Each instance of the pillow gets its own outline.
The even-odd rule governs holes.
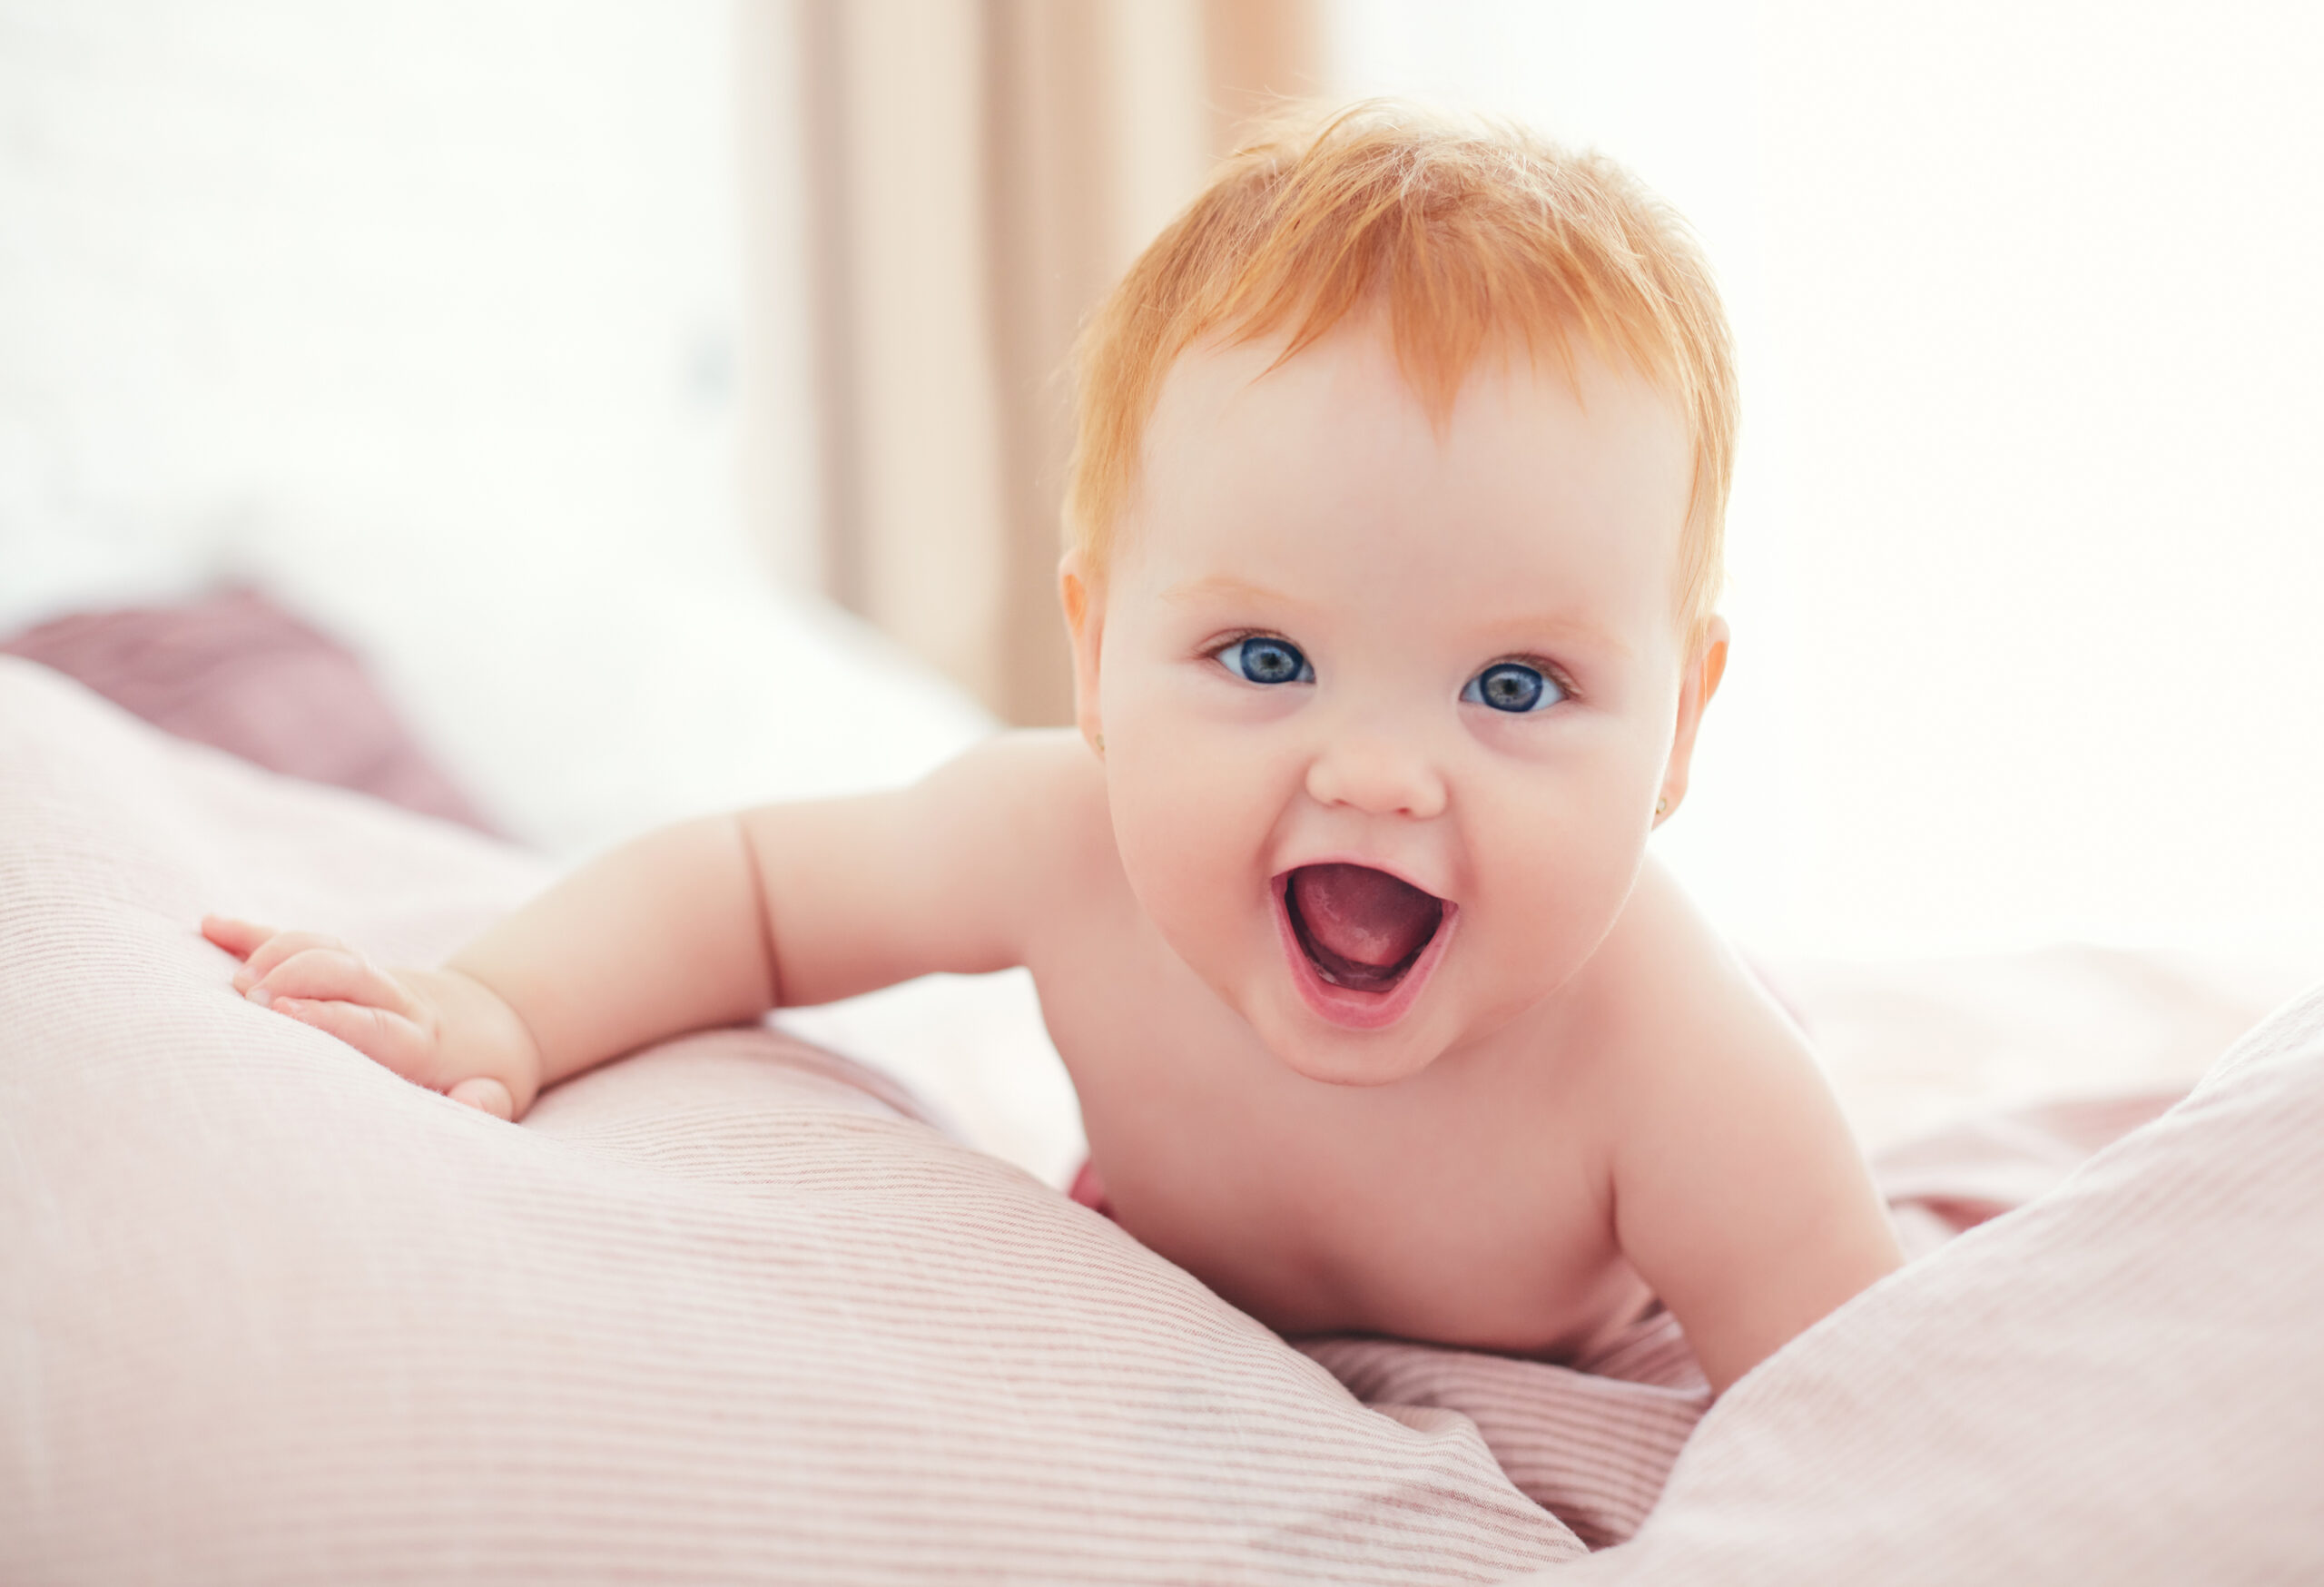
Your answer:
[[[0,1581],[44,1582],[537,1580],[1445,1582],[1491,1580],[1582,1552],[1575,1537],[1510,1484],[1467,1420],[1446,1411],[1371,1412],[1318,1366],[1084,1208],[914,1119],[908,1099],[769,1029],[716,1032],[669,1044],[567,1083],[512,1128],[404,1083],[338,1043],[243,1003],[192,923],[209,907],[349,933],[388,958],[435,955],[543,882],[540,864],[487,839],[162,737],[42,668],[0,660]]]
[[[741,563],[723,577],[630,554],[465,541],[438,556],[416,555],[410,534],[253,525],[238,554],[265,571],[268,588],[360,651],[425,740],[510,837],[561,857],[575,857],[674,820],[754,803],[833,796],[913,782],[990,734],[997,723],[958,689],[864,622],[822,599],[779,590]]]
[[[1740,1380],[1702,1421],[1634,1542],[1529,1580],[1564,1587],[1597,1582],[1848,1584],[2104,1582],[2108,1585],[2324,1580],[2324,991],[2295,1000],[2231,1049],[2184,1102],[2103,1150],[2034,1203],[1974,1229],[1847,1304]]]
[[[744,583],[717,587],[632,569],[615,590],[569,564],[527,580],[527,599],[511,603],[485,558],[463,557],[456,573],[372,547],[326,557],[293,539],[261,557],[277,576],[327,561],[332,580],[309,592],[340,609],[389,671],[458,703],[449,743],[492,746],[480,783],[520,831],[574,851],[606,845],[680,817],[777,798],[822,796],[910,779],[981,736],[992,724],[949,686],[836,610]],[[257,589],[231,589],[173,604],[65,615],[0,642],[0,650],[50,665],[172,734],[215,745],[273,771],[365,792],[405,807],[488,831],[461,787],[437,767],[353,652]],[[973,1143],[1058,1184],[1086,1157],[1076,1098],[1047,1037],[1029,973],[928,978],[838,1004],[785,1012],[785,1028],[901,1074]],[[400,662],[415,655],[430,662],[416,675]]]
[[[228,589],[175,605],[86,612],[59,616],[0,642],[0,651],[49,665],[168,733],[226,750],[275,772],[367,793],[416,812],[487,830],[469,802],[426,754],[351,652],[252,589]]]

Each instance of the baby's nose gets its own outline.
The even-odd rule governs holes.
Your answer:
[[[1443,813],[1447,792],[1441,774],[1418,746],[1382,734],[1343,734],[1325,744],[1311,764],[1305,782],[1309,795],[1324,805],[1349,807],[1371,814],[1395,814],[1427,820]]]

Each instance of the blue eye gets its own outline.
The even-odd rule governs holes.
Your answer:
[[[1518,663],[1498,663],[1484,669],[1465,685],[1460,698],[1466,703],[1482,704],[1502,712],[1521,714],[1541,710],[1567,697],[1565,690],[1538,669]]]
[[[1314,681],[1314,672],[1301,650],[1278,637],[1253,636],[1232,643],[1216,653],[1216,658],[1233,673],[1255,684],[1275,685]]]

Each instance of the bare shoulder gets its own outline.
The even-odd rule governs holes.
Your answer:
[[[1626,1256],[1681,1321],[1715,1387],[1721,1388],[1788,1338],[1898,1264],[1895,1239],[1858,1148],[1803,1034],[1667,873],[1658,868],[1640,880],[1637,916],[1618,925],[1606,992],[1620,1004],[1622,1036],[1600,1083],[1619,1234]]]
[[[1014,864],[1036,854],[1050,854],[1068,865],[1087,861],[1094,850],[1111,855],[1112,841],[1103,769],[1076,733],[1060,729],[1020,729],[994,735],[940,768],[913,793],[930,817],[974,828],[973,835]]]
[[[1604,947],[1600,999],[1610,1009],[1605,1022],[1615,1033],[1606,1082],[1630,1092],[1638,1105],[1651,1107],[1774,1084],[1822,1087],[1820,1073],[1804,1036],[1750,966],[1701,912],[1666,869],[1649,860],[1620,922]]]
[[[912,787],[854,797],[767,806],[743,813],[743,823],[758,868],[770,932],[781,944],[785,997],[794,1002],[823,1002],[930,972],[979,973],[1021,965],[1057,922],[1083,912],[1071,890],[1086,888],[1093,853],[1111,855],[1102,770],[1071,734],[1029,732],[1000,734],[957,757]]]
[[[945,847],[963,881],[998,906],[1004,901],[1031,907],[1028,930],[1069,916],[1078,896],[1117,881],[1118,873],[1103,767],[1077,734],[1068,729],[1028,729],[1000,734],[955,759],[911,793],[914,821]]]

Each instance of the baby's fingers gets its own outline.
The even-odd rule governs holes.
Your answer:
[[[414,1012],[409,996],[400,982],[350,950],[336,946],[316,947],[297,951],[258,977],[248,988],[245,995],[263,1007],[282,997],[335,1000],[366,1005],[409,1017]]]
[[[338,938],[310,932],[278,932],[252,951],[233,978],[235,990],[244,991],[268,977],[275,969],[292,957],[317,949],[337,951],[356,958],[361,957]]]
[[[446,1094],[451,1099],[506,1121],[513,1119],[515,1109],[513,1098],[507,1085],[499,1079],[489,1077],[475,1077],[455,1084]]]
[[[247,959],[253,951],[277,933],[274,928],[231,917],[208,914],[202,919],[200,929],[205,939],[240,959]]]
[[[336,1038],[402,1077],[428,1085],[435,1079],[429,1072],[434,1045],[410,1019],[378,1008],[340,1000],[285,997],[274,1000],[273,1009]]]
[[[339,939],[315,932],[281,932],[266,925],[232,917],[205,915],[201,924],[202,934],[210,941],[246,961],[233,977],[236,990],[242,991],[290,954],[316,946],[344,947]]]

